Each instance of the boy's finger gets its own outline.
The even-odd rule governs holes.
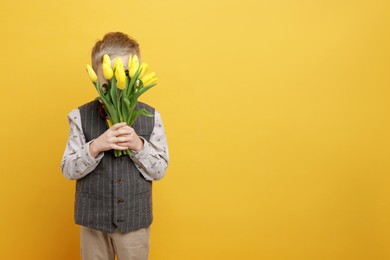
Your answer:
[[[119,122],[121,123],[117,123],[112,126],[111,129],[115,131],[116,130],[126,125],[126,123],[124,122]]]
[[[130,149],[128,147],[122,146],[115,144],[113,146],[112,144],[112,149],[119,150],[125,150]]]
[[[120,145],[120,143],[127,142],[128,142],[130,138],[128,137],[123,136],[119,137],[117,136],[116,140],[116,144]]]
[[[133,131],[130,129],[126,129],[120,128],[122,129],[116,130],[114,134],[117,136],[125,135],[129,135],[132,134]]]

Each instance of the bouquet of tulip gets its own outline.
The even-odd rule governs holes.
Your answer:
[[[109,127],[116,123],[123,122],[130,126],[134,123],[138,116],[142,115],[150,117],[154,115],[143,109],[135,110],[135,108],[138,98],[149,89],[157,84],[157,79],[154,71],[148,73],[148,66],[145,62],[140,64],[138,57],[136,55],[132,56],[130,55],[128,63],[128,71],[125,71],[123,63],[121,58],[117,58],[115,61],[114,67],[111,66],[111,59],[106,53],[103,57],[102,69],[104,77],[107,81],[107,84],[100,85],[97,75],[91,66],[87,64],[87,72],[96,89],[99,94],[98,98],[102,104],[107,115],[106,119]],[[131,153],[130,149],[124,151],[116,150],[114,152],[115,156],[118,157],[124,154],[130,155]]]

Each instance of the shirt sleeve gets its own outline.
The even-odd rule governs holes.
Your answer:
[[[148,141],[141,137],[144,142],[144,148],[137,152],[132,150],[131,158],[135,164],[138,169],[144,177],[146,179],[151,181],[155,180],[159,180],[165,176],[165,173],[168,166],[169,157],[167,141],[165,130],[162,121],[160,113],[157,111],[155,111],[155,121],[154,128],[151,135],[150,140]]]
[[[80,112],[78,109],[73,109],[68,115],[68,120],[70,128],[68,140],[63,156],[61,164],[61,170],[63,174],[67,179],[74,180],[80,179],[84,177],[89,173],[94,170],[100,161],[104,154],[103,153],[98,154],[96,158],[92,157],[89,151],[89,145],[93,140],[87,143],[84,135],[82,129],[81,123]]]

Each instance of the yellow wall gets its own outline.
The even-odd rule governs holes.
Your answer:
[[[154,185],[154,220],[151,239],[151,260],[213,260],[217,259],[312,260],[377,260],[390,259],[390,151],[389,87],[390,79],[390,5],[388,1],[252,0],[208,0],[186,1],[178,0],[124,1],[77,0],[61,1],[29,1],[13,0],[0,3],[1,98],[0,159],[0,259],[79,259],[79,229],[73,222],[74,182],[68,181],[60,174],[60,163],[68,133],[67,112],[97,96],[84,70],[92,45],[107,32],[120,30],[133,35],[141,44],[144,59],[159,76],[159,84],[143,96],[142,100],[155,106],[162,114],[169,139],[171,162],[166,178]]]

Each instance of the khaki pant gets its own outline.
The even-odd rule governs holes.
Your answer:
[[[150,227],[141,229],[131,232],[125,234],[118,231],[111,233],[106,233],[93,229],[87,227],[81,226],[80,235],[80,243],[82,260],[114,260],[116,255],[119,260],[147,260],[148,258],[149,245]]]

